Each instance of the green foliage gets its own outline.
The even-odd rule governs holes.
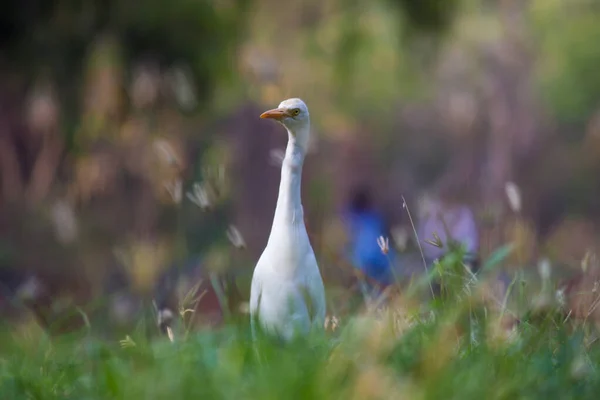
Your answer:
[[[139,2],[127,1],[116,2],[113,10],[116,28],[129,50],[130,56],[134,59],[140,56],[156,53],[164,63],[181,62],[191,65],[198,90],[201,94],[209,94],[221,77],[226,77],[234,71],[226,67],[234,57],[235,44],[243,31],[244,23],[243,14],[249,2],[245,0],[232,1],[231,7],[216,9],[214,2],[181,0],[174,1],[156,0],[146,0],[140,9]]]
[[[5,33],[1,38],[13,65],[21,71],[27,71],[34,76],[42,72],[58,79],[63,89],[72,88],[71,94],[75,95],[82,64],[90,45],[102,34],[114,34],[129,60],[135,60],[147,56],[155,57],[166,66],[176,63],[186,65],[192,70],[200,100],[206,100],[220,79],[231,77],[232,70],[228,68],[234,55],[235,46],[244,30],[245,12],[249,4],[249,0],[237,0],[230,2],[228,7],[217,7],[212,1],[166,0],[147,0],[142,3],[130,1],[96,1],[83,2],[75,1],[49,2],[41,0],[27,1],[28,7],[22,6],[22,2],[9,0],[4,6],[6,10],[0,23]]]
[[[405,16],[405,20],[409,29],[417,32],[434,33],[438,33],[445,32],[451,25],[462,1],[460,0],[423,0],[419,1],[407,0],[388,0],[392,3],[401,8]]]
[[[494,251],[486,261],[482,268],[483,271],[487,271],[491,270],[499,264],[504,260],[512,253],[514,249],[514,245],[508,244],[501,247]]]
[[[540,50],[538,65],[540,83],[543,97],[561,119],[567,122],[577,122],[587,118],[595,111],[600,101],[600,76],[597,71],[600,60],[597,44],[600,39],[600,26],[596,23],[600,17],[600,9],[595,1],[568,1],[560,0],[546,1],[532,1],[530,13]]]

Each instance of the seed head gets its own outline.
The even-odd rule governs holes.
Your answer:
[[[379,236],[377,240],[377,242],[383,254],[387,255],[389,252],[389,239],[386,237],[385,239],[383,236]]]

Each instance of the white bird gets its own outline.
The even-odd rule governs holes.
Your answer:
[[[267,244],[255,268],[252,280],[250,299],[250,311],[252,331],[255,335],[257,322],[263,330],[281,337],[286,340],[290,340],[298,334],[307,334],[313,327],[322,328],[324,323],[326,310],[324,286],[314,252],[310,243],[304,221],[304,215],[301,200],[301,175],[310,135],[310,119],[308,109],[302,100],[294,98],[281,102],[278,108],[264,112],[260,117],[274,119],[283,125],[288,133],[288,141],[281,169],[281,178],[277,203],[271,230]]]

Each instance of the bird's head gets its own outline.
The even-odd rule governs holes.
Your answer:
[[[292,137],[305,148],[308,143],[310,131],[310,120],[308,108],[304,102],[298,98],[291,98],[281,102],[277,108],[266,111],[260,115],[261,118],[273,119],[284,125]]]

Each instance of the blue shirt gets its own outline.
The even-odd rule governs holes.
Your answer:
[[[377,212],[371,211],[358,212],[350,211],[345,213],[345,219],[347,224],[350,241],[349,257],[355,267],[359,268],[364,274],[370,278],[378,281],[383,284],[389,284],[393,282],[393,274],[390,267],[394,259],[394,253],[391,248],[386,256],[383,253],[377,241],[380,236],[386,237],[385,225],[383,219]]]

